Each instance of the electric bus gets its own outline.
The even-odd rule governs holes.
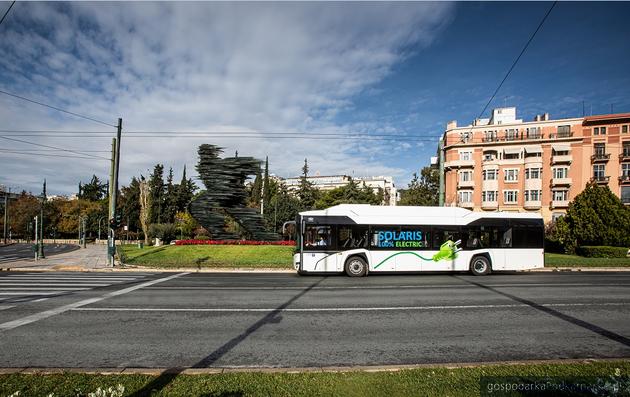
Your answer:
[[[365,276],[370,273],[389,272],[416,272],[469,271],[475,275],[487,275],[494,271],[513,271],[540,268],[544,267],[544,223],[540,214],[508,212],[475,212],[457,207],[376,206],[364,204],[342,204],[326,209],[300,212],[295,222],[296,250],[293,260],[294,267],[299,274],[322,273],[344,273],[352,277]]]

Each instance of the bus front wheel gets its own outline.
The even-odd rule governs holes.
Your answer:
[[[353,277],[364,277],[367,273],[367,264],[365,260],[357,256],[355,256],[348,259],[345,264],[345,272],[348,276]]]
[[[470,270],[473,275],[478,276],[488,275],[491,271],[491,267],[490,262],[488,258],[484,256],[475,256],[472,260],[470,266]]]

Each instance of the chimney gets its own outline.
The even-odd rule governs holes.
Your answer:
[[[537,114],[534,119],[534,121],[541,121],[541,115],[539,115]]]
[[[544,113],[542,120],[543,121],[548,121],[549,119],[549,113],[545,112],[547,113]]]
[[[452,129],[457,128],[457,121],[455,120],[448,122],[446,128],[447,130],[451,130]]]

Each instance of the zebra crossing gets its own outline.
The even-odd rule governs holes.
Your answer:
[[[78,292],[120,284],[137,282],[145,278],[150,273],[95,273],[73,272],[12,272],[0,274],[0,306],[4,304],[45,300],[52,297],[71,294]]]

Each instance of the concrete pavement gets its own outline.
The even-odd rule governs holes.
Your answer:
[[[106,247],[101,245],[88,244],[85,249],[75,245],[63,244],[46,244],[45,249],[46,258],[35,261],[30,244],[15,244],[7,247],[0,248],[0,269],[14,270],[27,269],[50,270],[91,270],[104,269],[109,267],[107,260]]]
[[[141,279],[78,291],[39,302],[12,303],[10,308],[0,310],[1,348],[0,367],[118,368],[302,368],[423,365],[445,363],[475,363],[529,360],[630,358],[630,273],[525,273],[476,277],[465,275],[376,276],[356,279],[344,277],[302,277],[284,274],[144,274]],[[21,273],[24,278],[67,277],[53,273],[35,274]],[[0,286],[16,273],[5,273],[0,276]]]

